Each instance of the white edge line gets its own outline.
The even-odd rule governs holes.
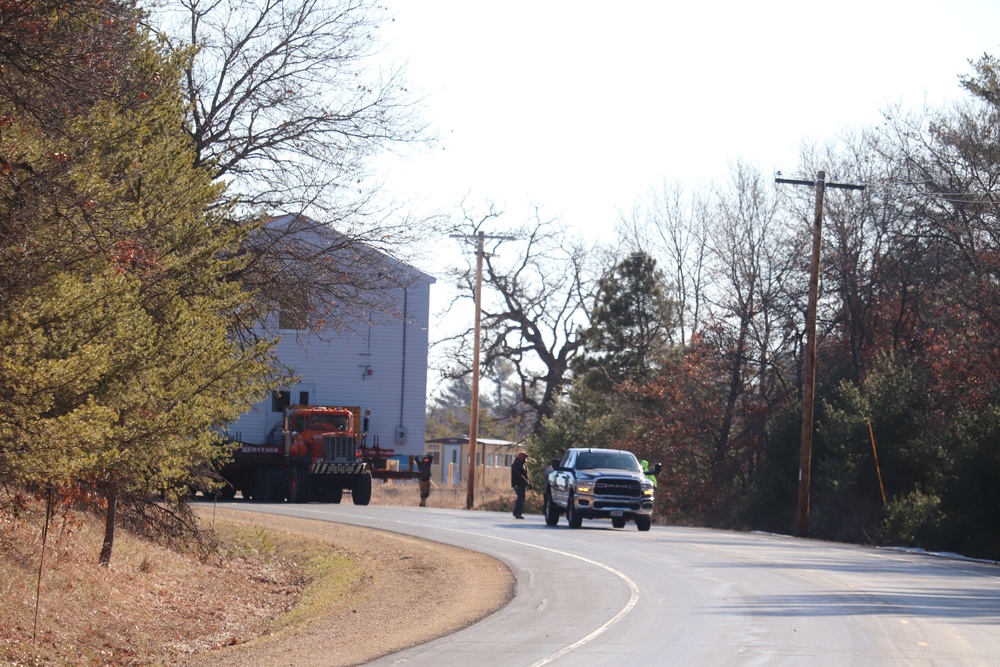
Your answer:
[[[532,664],[531,667],[541,667],[587,644],[619,622],[635,607],[639,598],[639,591],[637,585],[624,573],[611,567],[585,557],[559,550],[497,536],[450,528],[442,528],[445,530],[483,537],[537,549],[576,559],[601,568],[615,575],[624,581],[630,590],[630,598],[627,604],[613,617],[601,626],[583,638]]]
[[[553,553],[582,561],[603,569],[622,579],[630,590],[630,600],[615,616],[583,638],[534,663],[529,667],[541,667],[587,644],[619,622],[635,607],[639,598],[639,591],[637,585],[626,575],[618,570],[588,558],[560,550],[511,539],[459,529],[442,527],[436,529],[471,535],[506,542]],[[387,522],[384,518],[368,517],[375,521]],[[398,520],[391,520],[386,523],[405,523]],[[296,517],[295,515],[279,512],[280,515]],[[318,510],[308,510],[304,512],[313,512],[320,514]],[[377,530],[373,526],[366,526]]]

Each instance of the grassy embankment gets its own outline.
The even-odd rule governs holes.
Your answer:
[[[23,665],[50,664],[111,665],[168,663],[186,654],[244,642],[262,634],[289,629],[329,610],[348,592],[360,573],[348,556],[332,552],[320,543],[283,533],[221,523],[181,549],[168,549],[119,529],[110,568],[98,567],[97,558],[104,532],[100,517],[71,510],[58,512],[51,524],[42,554],[43,502],[33,499],[17,510],[6,493],[0,492],[0,647],[0,664]],[[372,504],[412,506],[420,502],[415,483],[396,483],[375,485]],[[509,512],[513,497],[510,490],[477,491],[477,508]],[[465,508],[465,488],[435,488],[428,503],[432,507]],[[529,507],[540,504],[537,498],[529,498]]]

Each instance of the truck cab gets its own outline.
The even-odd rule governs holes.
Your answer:
[[[326,435],[338,436],[350,440],[355,448],[361,445],[354,427],[355,417],[351,409],[342,407],[306,406],[291,406],[286,409],[284,417],[284,432],[286,452],[291,457],[307,459],[309,464],[322,460],[324,453],[323,440]]]
[[[648,531],[651,526],[654,496],[654,484],[647,476],[659,474],[661,467],[658,463],[652,471],[644,470],[635,455],[625,450],[582,448],[571,448],[566,451],[562,459],[554,460],[547,472],[544,493],[545,521],[550,526],[557,526],[560,514],[565,514],[570,528],[580,528],[583,519],[608,518],[615,528],[623,528],[628,521],[634,521],[639,531]]]

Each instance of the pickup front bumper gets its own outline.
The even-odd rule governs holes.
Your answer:
[[[633,519],[637,516],[648,516],[652,514],[653,508],[653,497],[637,499],[622,498],[579,493],[573,496],[574,509],[581,518],[618,518]]]

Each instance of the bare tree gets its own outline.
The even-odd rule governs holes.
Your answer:
[[[849,361],[853,379],[861,383],[878,349],[898,336],[904,320],[899,317],[906,309],[905,301],[919,292],[919,258],[923,253],[915,237],[904,230],[911,217],[906,211],[910,206],[899,188],[886,185],[900,180],[902,162],[881,155],[885,148],[885,127],[842,132],[838,139],[819,146],[804,146],[800,156],[801,174],[814,174],[822,168],[835,181],[859,180],[869,185],[863,192],[828,189],[824,199],[823,249],[820,312],[821,336],[827,343],[839,366]],[[810,188],[781,188],[800,221],[799,229],[807,229],[815,208],[815,194]]]
[[[248,270],[237,277],[257,293],[260,304],[253,321],[275,308],[298,307],[309,311],[311,321],[336,326],[363,319],[386,305],[385,291],[405,286],[405,276],[375,251],[397,257],[422,226],[381,197],[378,184],[370,179],[369,161],[381,151],[424,139],[425,129],[399,69],[382,69],[378,63],[380,25],[387,20],[384,9],[373,0],[162,0],[150,15],[169,46],[179,54],[191,54],[183,86],[190,110],[186,126],[196,150],[196,162],[227,184],[226,202],[232,206],[237,224],[263,224],[244,249],[251,258]],[[272,224],[286,214],[298,221],[292,225]]]
[[[688,194],[679,182],[671,182],[650,190],[648,199],[644,205],[633,210],[629,216],[623,216],[618,226],[618,236],[624,240],[629,253],[642,252],[657,257],[668,281],[669,297],[676,305],[677,341],[683,346],[697,333],[703,316],[707,285],[705,227],[708,217],[706,199],[698,193]]]
[[[417,122],[412,101],[399,71],[382,71],[374,61],[379,49],[378,27],[386,18],[381,7],[371,0],[165,0],[156,15],[175,50],[196,48],[186,75],[186,93],[191,109],[188,128],[197,150],[197,163],[209,165],[216,175],[230,183],[230,195],[252,211],[318,212],[344,233],[357,222],[353,218],[370,205],[371,190],[364,186],[368,159],[391,144],[416,140],[424,128]]]
[[[912,221],[905,232],[921,240],[923,253],[940,259],[941,270],[936,275],[936,298],[977,316],[992,327],[1000,327],[1000,301],[996,287],[1000,277],[1000,184],[998,168],[1000,161],[996,148],[1000,139],[1000,63],[993,56],[985,55],[974,64],[975,74],[963,77],[962,84],[973,96],[941,111],[910,115],[896,114],[887,121],[880,148],[902,165],[898,183]]]
[[[802,243],[805,237],[780,216],[772,184],[751,166],[739,162],[733,167],[729,187],[717,189],[715,219],[707,239],[715,289],[710,303],[712,339],[718,355],[719,369],[719,395],[724,406],[715,439],[713,470],[724,474],[727,469],[740,469],[760,435],[768,403],[785,397],[794,384],[785,374],[796,370],[785,353],[793,347],[802,330],[796,305],[798,293],[804,292]]]
[[[482,321],[482,364],[484,368],[495,367],[502,359],[508,376],[516,378],[520,403],[532,413],[531,432],[537,433],[544,418],[549,417],[569,377],[571,361],[583,345],[582,330],[586,325],[598,274],[592,249],[570,239],[565,231],[554,222],[542,220],[536,208],[534,219],[519,229],[503,231],[517,240],[488,240],[484,263]],[[454,364],[445,374],[451,377],[459,377],[470,372],[471,349],[473,332],[471,328],[443,341],[452,346]],[[501,213],[491,206],[479,216],[469,210],[463,210],[463,221],[454,229],[457,234],[473,236],[501,217]],[[474,296],[475,264],[470,260],[468,266],[454,271],[453,276],[465,297],[471,300]],[[474,247],[467,257],[475,259]]]

